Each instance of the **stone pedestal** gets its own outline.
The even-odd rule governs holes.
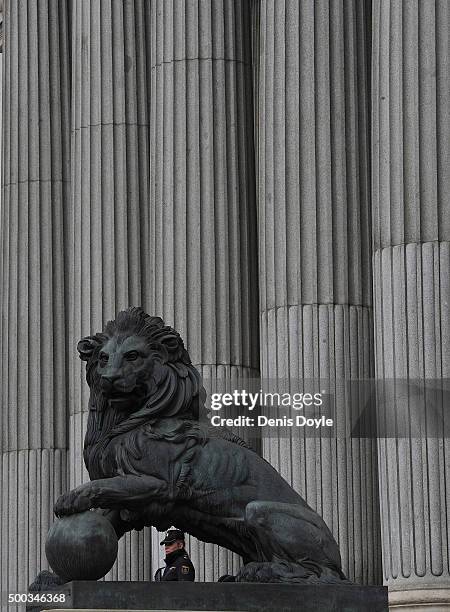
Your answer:
[[[387,612],[387,589],[383,587],[362,587],[358,585],[314,585],[243,583],[198,583],[182,582],[160,583],[136,582],[105,582],[81,581],[68,583],[62,590],[66,595],[65,605],[57,604],[46,606],[42,609],[86,610],[139,610],[151,612],[157,612],[161,610],[228,612],[296,612],[300,609],[304,612],[343,612]]]

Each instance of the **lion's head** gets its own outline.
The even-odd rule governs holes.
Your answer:
[[[78,344],[79,357],[86,362],[86,378],[91,390],[89,423],[85,441],[85,456],[88,469],[93,455],[92,450],[117,435],[131,431],[143,424],[154,422],[162,418],[173,417],[185,420],[196,420],[207,414],[204,406],[205,394],[200,382],[200,375],[192,363],[179,334],[173,328],[166,326],[161,318],[147,315],[140,307],[132,307],[119,313],[114,321],[108,322],[103,332],[83,338]]]
[[[86,377],[92,393],[91,397],[90,408],[99,411],[108,410],[121,413],[123,418],[138,414],[148,417],[161,416],[178,416],[197,418],[199,414],[199,403],[197,399],[202,392],[199,373],[193,366],[179,334],[173,328],[166,326],[161,318],[148,315],[139,307],[133,307],[119,313],[114,321],[109,321],[102,333],[83,338],[78,344],[78,351],[81,359],[87,362]]]

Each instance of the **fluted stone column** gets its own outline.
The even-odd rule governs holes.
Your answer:
[[[250,4],[243,0],[156,0],[152,5],[152,57],[151,214],[150,218],[152,278],[151,310],[180,331],[194,363],[206,379],[246,378],[258,375],[257,269],[256,264],[254,173],[252,128],[252,96]],[[226,562],[230,554],[213,546],[194,542],[193,537],[189,547],[199,580],[212,580],[224,573],[236,571],[238,564]],[[155,545],[155,558],[160,552]]]
[[[69,339],[68,348],[71,366],[70,379],[70,487],[76,486],[87,479],[82,457],[83,440],[86,427],[89,391],[85,379],[85,369],[76,352],[77,341],[83,336],[101,330],[108,319],[113,319],[118,311],[132,305],[147,306],[148,284],[150,262],[147,253],[148,243],[149,157],[149,126],[147,74],[149,3],[144,0],[105,0],[92,2],[73,0],[72,31],[73,40],[72,55],[73,78],[72,113],[72,173],[73,193],[71,211],[71,240],[66,244],[71,256],[70,286],[71,290]],[[151,577],[150,530],[128,534],[120,541],[118,561],[107,578],[142,580]]]
[[[450,129],[449,103],[450,7],[447,0],[408,1],[376,1],[373,7],[373,195],[374,287],[377,377],[387,382],[382,393],[389,392],[382,421],[390,414],[392,426],[379,441],[379,461],[384,580],[389,585],[392,608],[406,610],[450,609],[449,496],[448,461],[450,450],[449,441],[438,422],[448,414],[448,403],[441,404],[429,391],[442,379],[447,382],[450,375],[450,323],[449,312],[450,290],[450,180],[449,157]],[[415,384],[415,390],[405,393],[406,381]]]
[[[317,2],[313,0],[262,0],[260,8],[257,133],[261,331],[261,377],[305,382],[320,379],[330,386],[337,405],[337,419],[333,436],[320,439],[308,437],[300,431],[283,432],[284,438],[263,440],[263,454],[324,518],[340,545],[344,570],[350,578],[363,583],[378,582],[380,567],[376,440],[350,437],[352,426],[349,397],[345,393],[344,380],[373,377],[370,205],[368,142],[367,4],[363,2]],[[309,390],[292,388],[292,392]]]
[[[63,249],[66,227],[64,207],[70,198],[69,179],[70,134],[69,129],[69,103],[70,93],[68,21],[66,1],[50,0],[5,0],[4,8],[2,155],[3,169],[1,259],[0,279],[2,318],[1,341],[1,448],[0,539],[2,611],[7,609],[7,592],[25,592],[40,570],[48,567],[44,551],[45,538],[51,522],[54,499],[66,488],[67,431],[66,354],[65,330],[67,289],[65,279],[67,269]]]

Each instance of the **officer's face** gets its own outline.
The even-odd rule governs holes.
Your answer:
[[[165,544],[165,551],[166,555],[167,555],[175,551],[184,547],[184,542],[181,540],[177,540],[174,542],[169,544]]]

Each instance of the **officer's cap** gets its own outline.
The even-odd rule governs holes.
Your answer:
[[[179,540],[184,540],[185,538],[184,532],[180,530],[176,529],[171,529],[166,532],[165,538],[160,542],[160,545],[169,544],[171,544]]]

